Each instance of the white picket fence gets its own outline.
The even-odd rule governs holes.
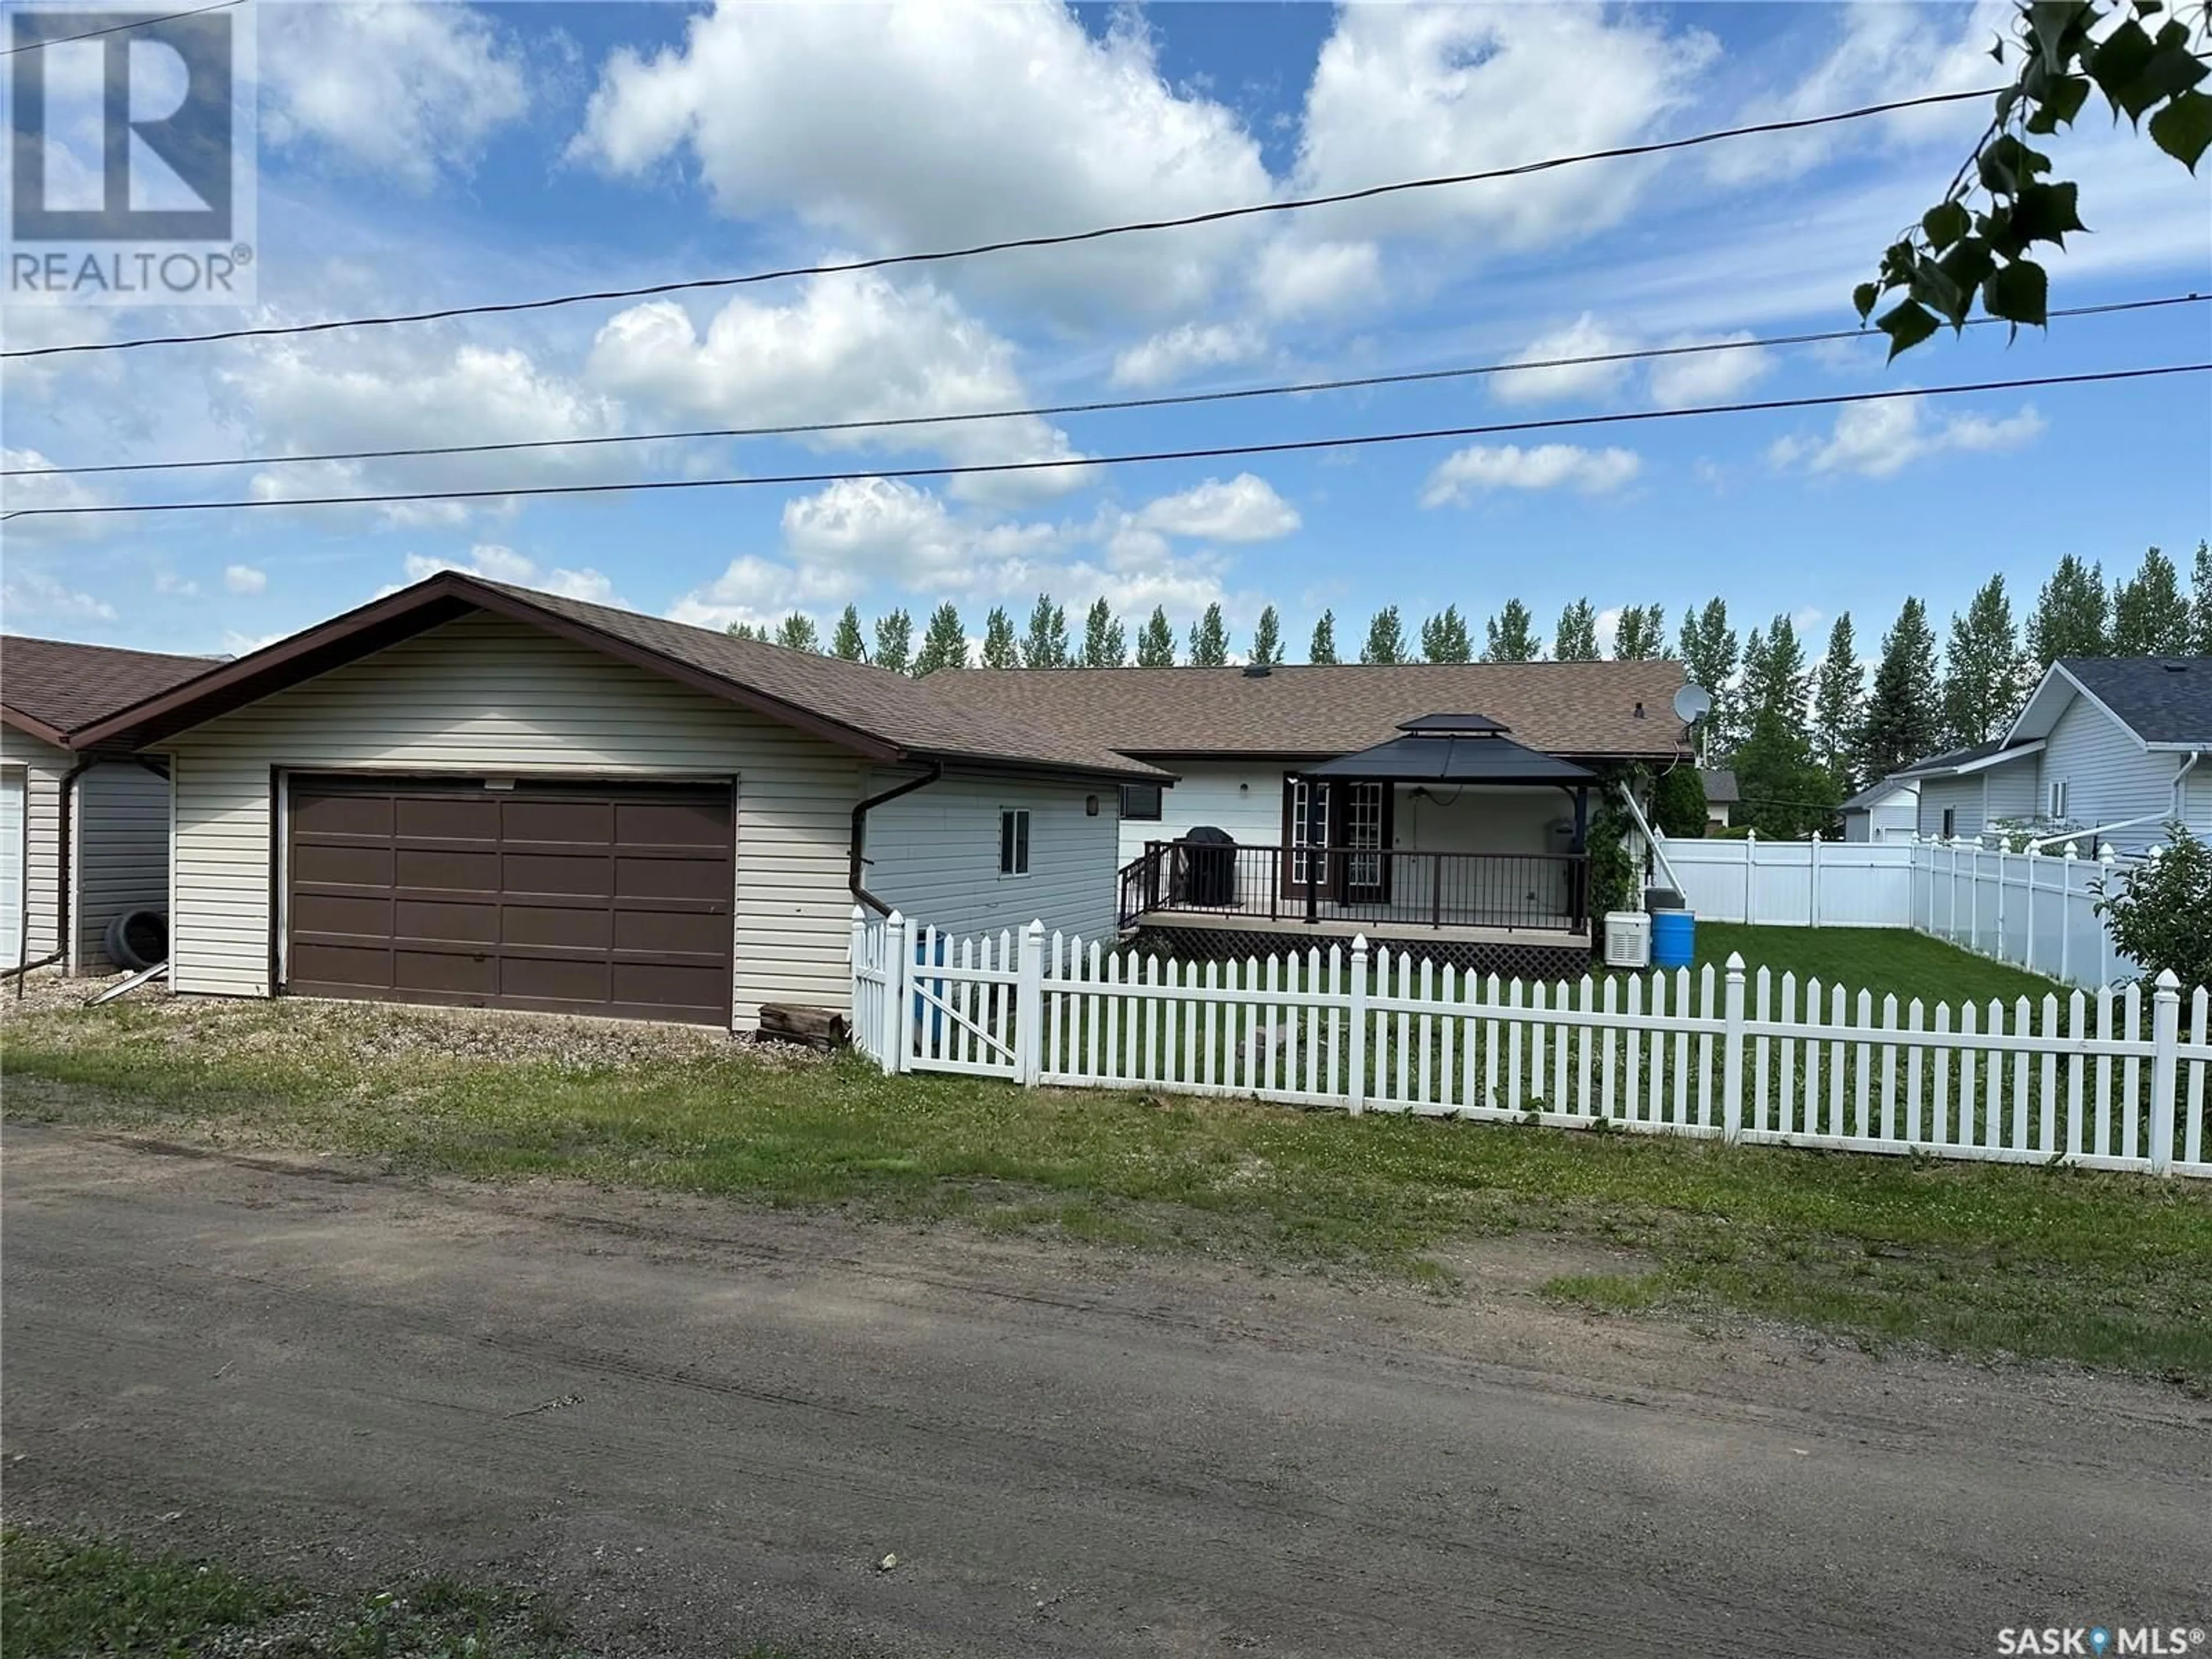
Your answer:
[[[2139,972],[2134,962],[2116,953],[2095,908],[2095,883],[2126,867],[2106,846],[2097,859],[2000,850],[1968,841],[1861,843],[1740,839],[1676,840],[1660,836],[1657,842],[1691,910],[1703,920],[1771,926],[1910,928],[2070,985],[2107,986]]]
[[[1638,1131],[1875,1152],[2033,1162],[2207,1176],[2205,1085],[2212,1059],[2212,998],[2198,989],[2187,1009],[2170,974],[2147,997],[2139,987],[1984,1005],[1905,1004],[1743,967],[1553,983],[1502,981],[1354,941],[1224,964],[1138,957],[1042,929],[957,939],[855,911],[853,929],[854,1041],[887,1073],[945,1071],[1041,1085],[1247,1097],[1294,1104]]]

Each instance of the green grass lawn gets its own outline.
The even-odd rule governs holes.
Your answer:
[[[190,1653],[251,1654],[281,1659],[562,1659],[574,1653],[563,1620],[519,1593],[485,1590],[444,1579],[414,1580],[389,1590],[337,1598],[312,1595],[294,1585],[240,1574],[221,1564],[134,1549],[106,1539],[33,1533],[10,1527],[0,1534],[0,1659],[165,1659]]]
[[[1741,952],[1750,975],[1766,966],[1778,980],[1784,972],[1796,972],[1801,982],[1817,975],[1824,987],[1840,984],[1851,993],[1869,989],[1877,1000],[1893,993],[1902,1005],[1917,997],[1929,1004],[1971,1001],[1984,1006],[1993,997],[2009,1006],[2021,995],[2039,1003],[2046,994],[2067,994],[2069,988],[1905,929],[1751,927],[1698,921],[1696,927],[1696,963],[1723,968],[1730,952]]]
[[[1304,1111],[1233,1100],[1017,1088],[940,1074],[885,1079],[860,1060],[780,1066],[728,1044],[580,1058],[501,1057],[499,1023],[374,1006],[167,1000],[11,1016],[0,1036],[9,1115],[128,1129],[215,1144],[359,1155],[397,1169],[486,1178],[554,1176],[716,1194],[769,1205],[841,1206],[855,1216],[954,1221],[1269,1261],[1346,1263],[1449,1282],[1439,1260],[1459,1240],[1522,1231],[1633,1251],[1621,1276],[1560,1283],[1557,1292],[1597,1305],[1728,1310],[1954,1350],[2064,1358],[2212,1381],[2212,1193],[2205,1183],[2049,1168],[1944,1163],[1526,1127]]]

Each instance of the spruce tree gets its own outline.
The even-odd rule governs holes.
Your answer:
[[[1201,667],[1218,667],[1226,665],[1229,659],[1230,640],[1221,605],[1215,602],[1208,605],[1200,622],[1193,626],[1190,636],[1190,665]]]
[[[2115,589],[2112,605],[2112,650],[2117,657],[2187,654],[2195,632],[2189,600],[2182,594],[2175,566],[2156,546],[2149,548],[2136,575]]]
[[[1569,604],[1563,609],[1554,636],[1553,656],[1559,661],[1599,659],[1595,632],[1595,613],[1586,597]]]
[[[1370,665],[1389,665],[1407,661],[1407,643],[1398,607],[1390,605],[1377,611],[1371,619],[1366,639],[1360,653],[1360,662]]]
[[[786,618],[777,629],[774,642],[787,648],[817,653],[821,648],[817,628],[812,618],[801,612],[794,611]]]
[[[2212,544],[2201,539],[2194,557],[2192,580],[2193,653],[2198,655],[2212,655]]]
[[[840,617],[833,635],[830,654],[847,661],[866,661],[866,653],[860,617],[855,605],[848,604]]]
[[[1421,626],[1422,660],[1431,663],[1465,663],[1473,659],[1473,647],[1469,629],[1454,605],[1449,605],[1442,614],[1425,619]]]
[[[969,666],[969,648],[963,622],[953,604],[947,600],[933,611],[912,670],[915,677],[920,678],[941,670],[963,669]]]
[[[980,665],[986,669],[1012,669],[1020,666],[1019,644],[1010,617],[1003,607],[994,607],[988,614],[980,651]]]
[[[1056,668],[1070,665],[1070,647],[1065,608],[1053,603],[1048,594],[1041,592],[1031,612],[1027,631],[1020,643],[1021,665],[1030,668]]]
[[[2063,555],[2051,577],[2043,586],[2027,626],[2027,647],[2034,671],[2039,673],[2059,658],[2100,657],[2111,654],[2110,603],[2100,565],[2086,565],[2073,554]]]
[[[1680,635],[1680,650],[1688,681],[1707,690],[1713,701],[1710,712],[1700,720],[1695,736],[1700,757],[1710,765],[1729,753],[1738,734],[1735,678],[1740,661],[1739,635],[1729,625],[1726,602],[1716,596],[1700,608],[1692,607],[1685,617]]]
[[[902,606],[878,619],[874,626],[876,646],[874,659],[878,665],[895,673],[907,673],[913,665],[913,622],[910,613]]]
[[[1340,662],[1335,640],[1333,610],[1325,610],[1314,626],[1309,649],[1309,663],[1332,665]]]
[[[727,635],[734,639],[767,642],[770,639],[766,627],[757,628],[741,621],[726,624],[725,631]]]
[[[1166,668],[1175,666],[1175,633],[1162,607],[1157,607],[1139,631],[1136,647],[1136,663],[1139,668]]]
[[[1255,627],[1249,659],[1254,666],[1270,667],[1281,664],[1285,655],[1280,629],[1280,620],[1275,606],[1268,605],[1262,610]]]
[[[1527,605],[1516,597],[1507,600],[1498,613],[1486,620],[1486,643],[1480,659],[1486,662],[1528,662],[1541,657],[1542,641],[1534,632],[1532,616]]]
[[[1857,658],[1853,622],[1848,611],[1838,616],[1832,625],[1826,651],[1816,676],[1814,692],[1813,738],[1815,756],[1847,795],[1858,787],[1857,754],[1864,702],[1864,671]]]
[[[1937,752],[1942,748],[1942,719],[1936,672],[1936,645],[1922,600],[1909,597],[1893,628],[1885,635],[1867,706],[1860,755],[1863,775],[1872,781]]]
[[[1664,608],[1659,605],[1627,606],[1622,612],[1615,632],[1613,656],[1616,660],[1642,660],[1664,658],[1669,654],[1664,631]]]
[[[1107,599],[1103,596],[1097,599],[1087,613],[1083,652],[1083,665],[1087,668],[1121,667],[1126,665],[1127,651],[1125,626],[1114,614]]]
[[[1997,738],[2016,714],[2025,696],[2025,660],[2001,574],[1978,589],[1965,613],[1953,617],[1946,653],[1944,707],[1949,741],[1955,746],[1977,745]]]

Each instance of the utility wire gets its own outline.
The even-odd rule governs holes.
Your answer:
[[[152,26],[229,9],[242,3],[244,0],[217,0],[215,3],[170,14],[135,19],[101,28],[89,30],[76,34],[33,40],[0,49],[0,58]]]
[[[837,471],[384,493],[365,495],[21,508],[0,514],[2,519],[374,504],[534,496],[573,496],[645,491],[821,484],[873,479],[942,478],[1288,453],[1723,415],[1838,406],[1893,399],[2140,380],[2212,371],[2212,362],[1920,387],[1658,410],[1644,410],[1457,427],[1067,459]]]
[[[1543,369],[1664,359],[1698,354],[1871,338],[1864,327],[1435,369],[1143,398],[838,422],[682,430],[453,445],[75,466],[0,469],[0,477],[73,476],[193,471],[237,467],[407,459],[714,439],[744,439],[860,431],[1163,408],[1441,381]],[[2050,319],[2080,318],[2206,303],[2212,296],[2191,294],[2055,310]],[[2003,319],[1976,317],[1965,325],[1982,328]]]
[[[413,313],[0,351],[0,359],[17,359],[283,336],[444,320],[458,317],[531,312],[582,303],[632,299],[954,260],[1013,251],[1063,246],[1137,233],[1155,232],[1368,200],[1403,193],[1532,174],[1591,161],[1629,158],[1690,149],[1737,137],[1794,131],[1911,109],[1991,96],[2002,88],[1987,88],[1927,94],[1820,115],[1776,120],[1479,171],[1403,180],[1326,195],[1243,205],[1171,218],[1117,224],[1078,232],[1009,239],[944,250],[879,256],[838,263],[783,267],[734,276],[689,279],[626,289],[604,289],[525,301],[486,303]]]

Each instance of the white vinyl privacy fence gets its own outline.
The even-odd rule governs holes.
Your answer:
[[[2212,1062],[2212,1000],[2200,989],[2185,1007],[2175,983],[1983,1005],[1905,1004],[1742,967],[1546,983],[1501,981],[1353,942],[1228,963],[1142,957],[1042,929],[959,939],[855,912],[853,931],[854,1041],[888,1073],[945,1071],[1040,1085],[1231,1095],[1304,1105],[1660,1133],[1848,1150],[2212,1176],[2206,1157],[2205,1073]]]
[[[1659,836],[1657,842],[1689,908],[1701,920],[1769,926],[1910,928],[2065,983],[2099,988],[2136,975],[2137,964],[2115,952],[2096,906],[2095,883],[2126,867],[2106,847],[2098,859],[2001,850],[1969,841],[1861,843],[1740,839],[1677,840]]]

